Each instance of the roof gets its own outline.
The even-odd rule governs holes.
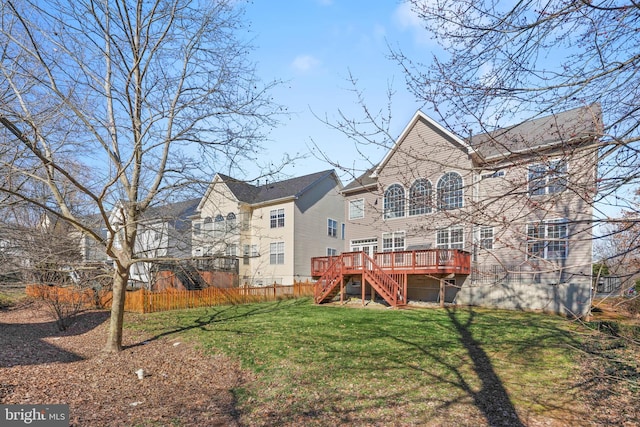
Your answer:
[[[217,174],[223,181],[238,200],[238,201],[250,204],[259,204],[286,198],[299,196],[318,182],[328,176],[335,175],[335,170],[326,170],[311,174],[285,180],[268,183],[260,186],[255,186],[251,184],[219,173]]]
[[[366,171],[344,187],[342,191],[345,192],[366,188],[377,184],[377,178],[373,176],[374,171],[376,170],[378,165],[374,165],[374,166]]]
[[[594,104],[573,109],[532,120],[526,121],[514,126],[472,136],[470,140],[470,144],[482,160],[486,161],[503,159],[515,154],[522,154],[556,146],[560,144],[572,144],[596,138],[602,135],[602,112],[599,104]]]
[[[141,219],[143,221],[164,220],[168,221],[181,220],[183,221],[188,219],[191,215],[195,214],[198,205],[200,201],[200,198],[194,198],[194,199],[150,207],[143,212]]]
[[[586,141],[590,141],[602,135],[602,113],[600,104],[594,104],[573,109],[532,120],[526,121],[517,125],[473,136],[465,142],[418,110],[394,145],[381,162],[365,172],[344,187],[342,191],[347,192],[367,188],[377,183],[377,174],[383,167],[402,141],[419,120],[425,120],[449,137],[456,143],[471,154],[476,155],[483,161],[491,161],[500,160],[516,154],[521,154],[554,147],[563,144],[574,144]]]

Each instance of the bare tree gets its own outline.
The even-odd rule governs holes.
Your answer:
[[[640,87],[639,61],[640,57],[640,5],[634,1],[551,1],[529,0],[510,3],[496,1],[446,0],[437,1],[409,0],[413,11],[421,17],[425,27],[439,46],[428,63],[407,57],[400,49],[392,48],[391,56],[404,70],[408,86],[414,95],[438,115],[440,121],[461,135],[475,134],[578,107],[596,104],[602,105],[604,125],[599,167],[599,193],[594,201],[598,216],[605,219],[621,206],[631,208],[624,199],[624,186],[637,186],[640,175],[640,165],[638,161],[640,110],[637,103]]]
[[[137,262],[135,245],[140,217],[152,204],[169,199],[191,183],[209,179],[211,170],[240,167],[242,159],[254,159],[262,136],[259,130],[273,126],[277,110],[267,94],[273,83],[263,84],[257,80],[246,55],[250,46],[237,35],[242,26],[242,11],[237,1],[157,0],[153,1],[97,0],[56,0],[46,3],[28,0],[8,0],[0,8],[0,71],[2,75],[0,121],[5,128],[1,167],[2,175],[0,193],[36,206],[70,224],[99,243],[114,261],[113,300],[106,351],[121,351],[125,289],[132,265]],[[73,188],[101,219],[99,227],[74,212],[64,188]],[[89,178],[72,168],[78,164],[88,165],[93,172]],[[118,226],[109,221],[113,209],[117,208]],[[40,194],[28,191],[36,185],[46,191]]]
[[[640,83],[638,60],[640,6],[632,1],[544,1],[530,0],[515,2],[456,0],[406,0],[433,38],[433,54],[426,58],[410,58],[398,47],[390,45],[390,57],[403,69],[408,89],[438,122],[468,143],[479,157],[467,172],[484,176],[498,171],[505,165],[482,157],[483,153],[501,151],[503,159],[512,158],[514,166],[538,163],[553,173],[554,159],[571,159],[573,169],[564,185],[572,195],[572,203],[565,208],[574,211],[579,204],[597,217],[593,221],[590,215],[573,221],[580,230],[573,238],[592,240],[591,228],[603,223],[616,224],[619,209],[625,209],[625,223],[638,223],[640,214],[630,195],[640,182],[639,142],[640,109],[637,102]],[[510,176],[505,190],[481,197],[478,204],[467,204],[467,210],[440,212],[450,217],[450,223],[465,222],[498,224],[509,209],[508,221],[533,220],[532,214],[543,217],[558,207],[529,197],[527,175]],[[350,78],[363,115],[355,117],[339,113],[337,120],[321,119],[354,141],[365,157],[379,146],[386,152],[397,140],[389,131],[393,118],[392,97],[386,107],[378,109],[367,104],[355,78]],[[560,113],[579,108],[592,113],[594,126],[589,136],[598,142],[598,156],[574,142],[581,129],[573,134],[554,120]],[[402,153],[412,163],[400,166],[398,181],[407,187],[420,176],[414,175],[418,162],[428,160],[434,170],[457,164],[455,159],[416,152]],[[549,129],[558,128],[552,137],[561,143],[553,153],[544,149],[544,141],[538,137],[531,139],[527,123],[545,123]],[[366,180],[374,171],[355,171],[354,180]],[[519,197],[520,214],[504,203]],[[593,177],[593,163],[598,165],[596,187]],[[517,160],[518,153],[528,152],[528,158]],[[374,189],[382,200],[384,187]],[[335,164],[350,171],[350,164]],[[526,241],[528,237],[523,231],[519,241]],[[535,176],[536,171],[529,169],[529,176]],[[383,210],[383,205],[369,208]],[[369,162],[375,167],[378,158]],[[464,189],[473,194],[473,187]]]

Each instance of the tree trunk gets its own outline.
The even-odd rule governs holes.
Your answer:
[[[125,298],[126,294],[126,288],[129,277],[129,269],[116,262],[116,269],[114,275],[112,294],[112,301],[110,321],[107,342],[105,347],[105,351],[110,352],[118,352],[122,350],[122,342]]]

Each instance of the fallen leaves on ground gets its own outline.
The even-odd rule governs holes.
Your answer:
[[[233,389],[242,384],[242,374],[237,363],[221,356],[205,355],[190,344],[169,336],[156,339],[125,330],[125,350],[117,354],[102,352],[107,334],[108,313],[101,311],[84,312],[66,332],[59,332],[50,317],[34,305],[0,312],[0,404],[69,404],[71,426],[160,426],[169,425],[192,426],[238,426]],[[144,376],[140,380],[135,372],[143,368]]]

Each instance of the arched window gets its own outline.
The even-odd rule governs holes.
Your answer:
[[[384,218],[396,218],[405,216],[405,192],[403,187],[398,184],[393,184],[384,192]]]
[[[231,232],[235,231],[236,227],[236,215],[231,212],[227,214],[226,221],[226,228],[227,232]]]
[[[437,186],[437,201],[438,209],[443,210],[448,210],[460,208],[463,206],[463,181],[461,176],[455,172],[448,172],[439,179]]]
[[[409,192],[409,215],[419,215],[429,213],[431,213],[432,186],[430,181],[426,179],[418,179],[411,185]]]
[[[222,236],[224,229],[224,217],[220,214],[219,214],[215,216],[214,223],[214,237],[218,237]]]
[[[213,221],[211,217],[205,217],[203,223],[203,230],[205,233],[205,234],[212,231],[213,229]]]

